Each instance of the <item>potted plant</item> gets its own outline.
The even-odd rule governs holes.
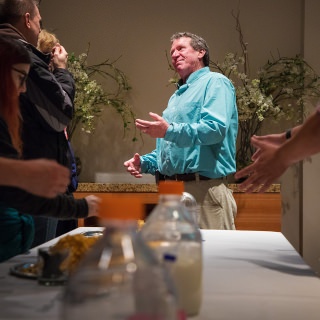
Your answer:
[[[80,126],[83,131],[90,133],[94,131],[97,118],[100,118],[102,112],[105,107],[111,107],[118,113],[122,120],[123,124],[124,134],[130,129],[130,124],[134,123],[135,115],[131,108],[128,104],[126,99],[128,93],[131,89],[129,82],[124,72],[119,69],[116,65],[117,60],[113,61],[107,59],[100,63],[92,65],[87,65],[87,61],[90,45],[86,53],[82,53],[77,57],[73,52],[68,58],[68,69],[73,75],[75,82],[76,89],[74,103],[75,111],[71,122],[68,127],[68,135],[70,140],[73,138],[76,128]],[[113,88],[113,91],[104,87],[97,81],[98,77],[107,80],[109,85],[108,88]],[[134,130],[133,141],[137,140],[136,135]]]
[[[239,34],[239,38],[241,50],[241,56],[234,53],[227,53],[222,63],[218,62],[210,61],[210,67],[215,70],[227,76],[234,84],[236,91],[237,103],[239,118],[239,122],[238,145],[236,157],[238,170],[250,163],[254,150],[250,143],[250,138],[254,135],[258,133],[266,119],[277,121],[281,119],[292,120],[299,123],[303,118],[306,98],[320,98],[320,78],[309,64],[299,55],[292,57],[273,57],[263,66],[258,70],[256,78],[251,79],[249,71],[248,46],[244,39],[239,18],[239,12],[236,16],[233,12],[232,14],[236,21],[236,29]]]

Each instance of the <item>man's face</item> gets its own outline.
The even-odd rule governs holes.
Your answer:
[[[190,74],[204,66],[202,61],[203,55],[204,57],[205,51],[203,50],[197,51],[190,45],[191,39],[187,37],[182,37],[173,41],[170,52],[173,66],[177,72],[184,81],[188,78]]]
[[[35,46],[37,46],[37,45],[39,34],[41,31],[41,18],[40,13],[38,7],[36,7],[35,10],[35,14],[33,18],[31,20],[30,16],[29,19],[28,23],[29,23],[28,42]]]

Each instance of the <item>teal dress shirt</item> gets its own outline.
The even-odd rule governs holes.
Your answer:
[[[175,174],[196,173],[212,178],[218,178],[236,172],[236,163],[235,158],[238,127],[238,118],[235,89],[230,80],[222,74],[210,71],[207,66],[191,74],[185,84],[181,85],[171,97],[166,108],[163,113],[163,118],[170,124],[164,138],[158,138],[156,142],[156,149],[148,154],[141,156],[141,172],[153,174],[158,170],[162,174],[170,176]]]

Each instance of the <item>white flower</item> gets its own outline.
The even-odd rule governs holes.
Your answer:
[[[308,64],[299,56],[292,58],[281,57],[277,60],[270,61],[258,71],[257,78],[251,79],[248,73],[249,67],[247,63],[247,51],[243,50],[244,56],[238,57],[232,53],[227,53],[222,64],[218,62],[211,62],[210,67],[226,75],[231,80],[235,87],[239,122],[239,131],[238,138],[240,143],[237,152],[237,166],[242,167],[248,164],[254,151],[250,144],[250,137],[258,132],[264,120],[269,119],[276,121],[282,118],[296,122],[301,119],[303,107],[306,97],[320,97],[320,78]]]

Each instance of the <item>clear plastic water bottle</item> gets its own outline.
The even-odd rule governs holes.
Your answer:
[[[107,220],[105,224],[105,230],[101,239],[94,245],[73,275],[69,279],[63,299],[62,315],[64,320],[88,319],[101,320],[109,319],[144,320],[178,320],[176,292],[174,286],[167,272],[159,263],[154,254],[142,239],[137,229],[137,221],[119,220]],[[126,203],[122,201],[116,201],[116,205],[112,205],[115,215],[123,210],[134,211],[134,202]]]
[[[183,190],[183,183],[175,181],[161,181],[159,184],[159,202],[149,216],[141,230],[142,237],[146,242],[155,252],[160,262],[168,268],[172,277],[178,293],[178,304],[181,309],[185,311],[188,316],[193,316],[198,314],[201,306],[202,296],[202,238],[199,230],[189,212],[181,201]]]
[[[182,194],[181,201],[184,205],[189,211],[193,220],[197,227],[198,225],[199,227],[199,220],[198,205],[195,198],[190,193],[184,192]]]

